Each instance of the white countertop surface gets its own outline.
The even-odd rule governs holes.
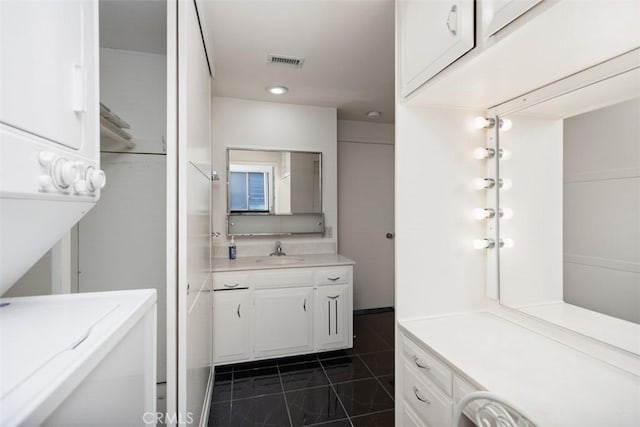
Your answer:
[[[19,425],[33,413],[51,411],[71,393],[75,387],[119,341],[156,301],[156,290],[133,290],[109,292],[56,295],[0,299],[1,303],[10,303],[0,309],[0,413],[0,425]]]
[[[540,427],[563,426],[599,426],[638,426],[640,422],[640,378],[607,364],[600,360],[488,312],[479,312],[400,322],[401,329],[454,366],[463,374],[487,390],[507,398],[527,412],[534,422]]]
[[[295,259],[296,263],[281,265],[275,264],[266,264],[262,262],[267,261],[277,257],[239,257],[234,260],[230,260],[226,258],[214,258],[212,270],[214,272],[270,269],[316,267],[343,265],[354,265],[354,261],[338,254],[305,254],[301,255],[287,255],[281,258]]]

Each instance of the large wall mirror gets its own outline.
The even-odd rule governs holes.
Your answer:
[[[322,154],[318,152],[280,151],[237,149],[228,149],[227,174],[228,191],[227,192],[228,234],[237,235],[315,234],[323,232],[322,215]]]
[[[637,50],[496,107],[494,112],[504,121],[511,120],[512,128],[499,134],[499,148],[511,154],[499,162],[500,179],[504,180],[499,197],[500,209],[514,214],[500,218],[500,238],[507,243],[500,248],[500,303],[528,314],[640,355],[640,56]]]

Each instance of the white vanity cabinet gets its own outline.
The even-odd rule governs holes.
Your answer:
[[[399,45],[399,63],[400,83],[402,96],[406,97],[438,73],[469,51],[475,46],[475,31],[474,0],[431,1],[399,0],[397,6],[397,18]]]
[[[215,292],[213,302],[213,323],[220,326],[213,329],[213,340],[216,344],[213,350],[214,359],[220,361],[244,360],[249,358],[251,354],[251,322],[253,307],[250,290],[239,290]]]
[[[352,288],[353,266],[350,260],[335,254],[310,256],[308,262],[298,267],[271,267],[255,269],[256,261],[264,261],[256,258],[239,259],[221,267],[222,271],[214,270],[213,327],[213,364],[221,364],[348,348],[353,343]],[[316,258],[326,262],[313,262]]]
[[[295,288],[256,290],[254,294],[254,353],[257,358],[311,352],[313,348],[313,287],[300,287]]]
[[[352,305],[350,301],[350,289],[349,285],[332,285],[328,286],[318,287],[315,291],[314,306],[315,304],[315,346],[319,350],[347,347],[349,342],[349,320],[352,313]]]

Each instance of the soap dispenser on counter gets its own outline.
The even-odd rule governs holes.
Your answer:
[[[229,258],[231,260],[236,259],[236,247],[234,239],[234,236],[231,236],[231,241],[229,247],[228,246]]]

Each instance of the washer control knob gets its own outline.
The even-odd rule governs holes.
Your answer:
[[[37,179],[38,184],[41,190],[47,190],[51,187],[52,183],[52,179],[51,176],[47,175],[39,175]]]
[[[87,171],[86,177],[88,184],[89,191],[93,192],[103,188],[106,184],[106,176],[103,170],[95,169],[92,168]]]
[[[55,153],[48,151],[42,151],[38,153],[38,160],[42,167],[48,167],[53,162],[56,157]]]
[[[84,194],[88,192],[88,186],[86,181],[82,179],[80,179],[75,182],[73,186],[74,192],[78,194]]]
[[[56,163],[56,170],[54,171],[57,175],[60,184],[67,187],[73,184],[78,180],[79,176],[79,171],[77,163],[63,159]]]

